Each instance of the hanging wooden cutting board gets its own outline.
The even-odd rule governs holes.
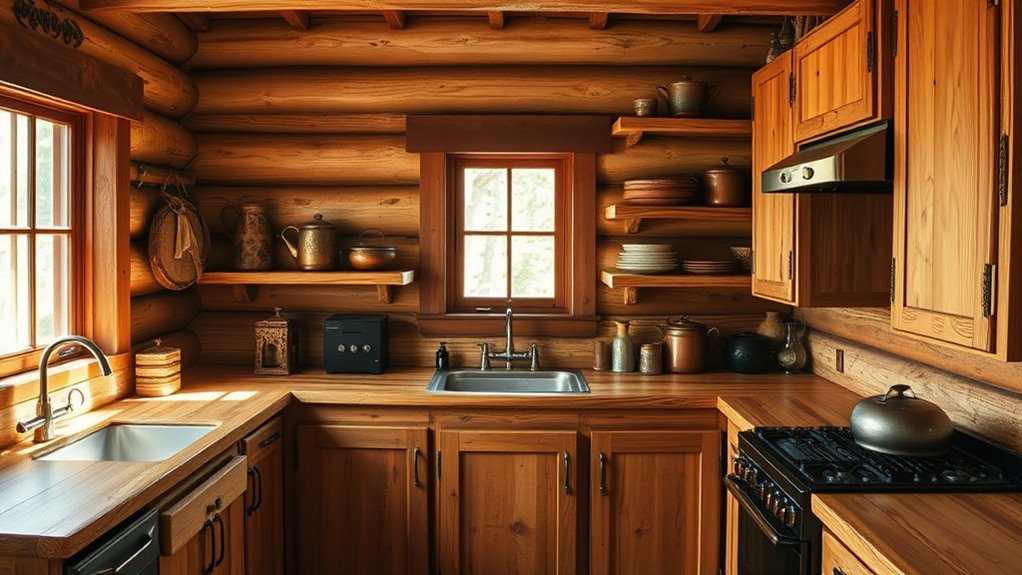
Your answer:
[[[177,291],[183,290],[194,284],[201,276],[210,243],[209,230],[193,205],[185,200],[165,194],[166,205],[157,212],[150,227],[149,240],[149,257],[154,277],[165,288]]]

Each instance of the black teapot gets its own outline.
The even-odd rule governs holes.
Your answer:
[[[732,371],[744,374],[756,374],[767,373],[773,367],[777,365],[776,355],[771,340],[753,332],[744,332],[727,337],[725,347],[725,360]]]

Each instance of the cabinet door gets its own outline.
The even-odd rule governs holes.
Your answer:
[[[752,75],[753,109],[752,159],[753,165],[752,234],[753,260],[752,295],[790,304],[795,303],[794,279],[795,199],[794,194],[766,194],[762,192],[761,175],[763,171],[793,153],[792,126],[789,94],[791,71],[791,53],[786,52]]]
[[[740,510],[738,502],[730,492],[726,492],[725,558],[724,571],[725,575],[738,575],[738,525]],[[727,428],[727,444],[726,471],[731,469],[732,463],[739,455],[738,446],[738,436],[739,428],[729,421]]]
[[[828,531],[824,529],[822,539],[822,574],[827,575],[874,575],[874,573],[833,535]]]
[[[212,517],[209,524],[193,537],[182,547],[169,556],[161,556],[159,560],[159,569],[161,573],[169,573],[177,575],[246,575],[245,563],[244,502],[240,497]],[[207,570],[210,565],[216,566],[212,571]]]
[[[596,575],[636,573],[678,573],[708,575],[717,574],[719,569],[720,507],[720,432],[654,431],[592,432],[591,486],[591,574]]]
[[[873,30],[874,0],[857,0],[815,29],[793,48],[795,87],[795,103],[794,141],[798,142],[856,124],[876,117],[875,84],[877,34]]]
[[[992,282],[984,281],[987,266],[995,263],[996,144],[998,133],[998,69],[997,19],[1000,8],[982,0],[947,2],[936,0],[899,0],[896,67],[895,182],[895,290],[892,308],[893,328],[980,350],[992,351],[993,306],[984,306],[984,292],[993,291]]]
[[[429,566],[427,476],[428,430],[424,427],[384,427],[301,424],[297,428],[299,466],[295,476],[297,565],[299,573],[331,573],[426,574]]]
[[[465,574],[502,575],[506,574],[569,575],[576,572],[577,518],[577,432],[570,431],[441,431],[439,440],[441,473],[438,491],[440,566],[444,575]]]
[[[282,422],[277,417],[242,441],[243,449],[248,458],[248,487],[245,494],[245,552],[248,575],[278,575],[284,571],[283,495]]]

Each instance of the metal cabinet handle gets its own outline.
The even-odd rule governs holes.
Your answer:
[[[834,567],[832,570],[833,575],[846,575],[844,571],[839,567]]]
[[[264,448],[276,442],[281,438],[281,435],[278,431],[269,437],[263,440],[258,443],[258,447]]]
[[[203,530],[209,529],[210,539],[210,561],[203,571],[204,575],[210,575],[215,568],[215,563],[217,555],[216,550],[216,530],[213,521],[209,519],[207,519],[203,526]]]
[[[606,495],[607,493],[605,481],[606,475],[606,464],[607,460],[606,455],[601,451],[598,456],[599,464],[599,481],[598,490],[601,495]]]
[[[570,456],[568,452],[564,452],[563,456],[564,474],[564,479],[563,488],[564,494],[570,494]]]
[[[413,482],[413,487],[421,487],[421,482],[419,476],[418,463],[418,459],[420,455],[421,451],[419,447],[414,447],[412,454]]]
[[[250,516],[258,509],[261,507],[262,499],[262,486],[261,473],[257,467],[253,466],[248,468],[247,474],[252,480],[252,490],[251,503],[246,510],[246,514]]]
[[[115,568],[110,568],[99,571],[92,575],[120,575],[125,572],[129,565],[150,548],[154,541],[153,537],[149,533],[144,536],[145,543],[128,558],[118,566]]]
[[[220,527],[219,545],[220,547],[218,556],[213,566],[214,569],[219,567],[223,562],[225,554],[225,525],[220,513],[216,513],[213,518],[213,522],[218,523]]]

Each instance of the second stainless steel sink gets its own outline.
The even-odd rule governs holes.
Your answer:
[[[498,370],[489,371],[475,370],[442,370],[435,373],[426,390],[432,392],[522,395],[563,394],[585,394],[591,392],[581,372],[574,370],[547,370],[543,371],[513,370],[508,371]]]
[[[96,431],[74,442],[34,459],[46,461],[113,461],[152,462],[166,460],[209,432],[216,426],[210,425],[159,425],[137,424],[113,424]]]

